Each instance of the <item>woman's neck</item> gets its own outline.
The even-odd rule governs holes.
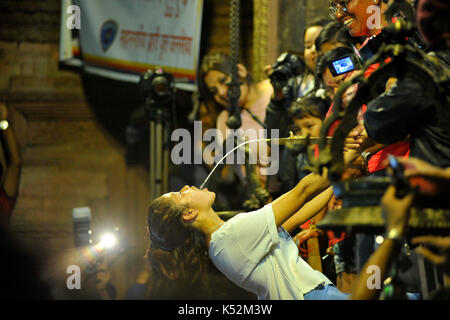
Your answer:
[[[205,235],[207,248],[209,248],[209,244],[211,239],[212,234],[224,224],[224,221],[219,217],[215,211],[211,208],[209,213],[205,215],[203,215],[204,217],[205,218],[198,222],[200,222],[198,226],[198,227],[204,234]]]

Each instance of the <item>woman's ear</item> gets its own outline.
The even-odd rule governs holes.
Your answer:
[[[243,65],[239,63],[237,64],[238,70],[238,74],[239,78],[244,79],[246,79],[248,75],[248,71],[246,67]]]
[[[198,215],[198,211],[191,208],[184,211],[182,217],[184,222],[191,223],[189,222],[194,222]]]

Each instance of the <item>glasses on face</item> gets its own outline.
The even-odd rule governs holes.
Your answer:
[[[348,11],[347,6],[350,1],[351,3],[351,0],[344,0],[336,2],[330,1],[328,9],[329,11],[330,16],[334,19],[335,18],[337,13],[339,12],[342,15],[346,14]]]

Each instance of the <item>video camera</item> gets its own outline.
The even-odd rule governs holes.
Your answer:
[[[271,81],[272,85],[275,89],[279,89],[283,88],[291,77],[296,76],[302,74],[305,70],[305,64],[303,60],[298,56],[294,54],[287,52],[283,52],[272,66],[273,72],[269,77]]]
[[[361,65],[359,61],[354,54],[350,54],[352,55],[348,55],[344,56],[332,61],[328,64],[328,68],[334,77],[356,70],[360,69]]]
[[[149,100],[149,104],[157,106],[168,107],[170,102],[173,97],[174,89],[174,77],[172,74],[165,72],[160,66],[154,70],[148,70],[141,75],[139,84],[141,93],[144,98]]]
[[[376,36],[370,38],[366,45],[357,51],[355,48],[355,53],[344,56],[332,61],[328,64],[328,68],[334,77],[352,71],[356,70],[361,69],[365,62],[372,58],[384,42],[386,40],[385,35],[382,31],[381,33]]]

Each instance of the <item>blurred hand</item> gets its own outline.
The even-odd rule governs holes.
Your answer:
[[[392,184],[387,190],[382,198],[381,205],[382,209],[385,214],[386,218],[386,228],[387,232],[395,229],[402,235],[404,234],[409,218],[409,214],[411,205],[414,198],[414,193],[411,192],[401,199],[398,199],[395,195],[396,189]]]
[[[423,246],[417,248],[415,251],[433,263],[438,266],[444,267],[445,272],[450,275],[450,237],[428,236],[420,236],[414,238],[411,240],[412,244],[419,244]],[[432,247],[436,248],[440,252],[434,252],[425,247]]]
[[[274,88],[274,91],[271,98],[274,99],[279,100],[283,99],[284,95],[283,94],[283,88]],[[273,71],[273,69],[271,65],[267,65],[264,67],[264,71],[267,76],[268,77],[270,77],[272,75]]]
[[[333,256],[334,256],[334,253],[333,246],[331,246],[326,249],[326,254]]]
[[[271,65],[267,65],[264,67],[264,71],[269,78],[270,76],[273,72],[272,66]]]
[[[409,158],[400,158],[396,158],[400,163],[404,165],[405,169],[404,174],[407,177],[417,176],[432,177],[438,177],[440,172],[446,170],[434,166],[423,160],[416,158],[411,157]]]
[[[297,245],[300,245],[307,241],[309,239],[313,237],[319,237],[322,233],[323,235],[323,231],[316,229],[304,229],[294,236],[294,237],[296,241]]]
[[[3,102],[0,102],[0,121],[2,120],[6,120],[8,117],[8,110],[6,106]]]
[[[344,151],[351,150],[359,150],[364,142],[368,139],[368,136],[366,131],[364,127],[364,125],[360,124],[354,128],[349,134],[345,140],[344,145]]]
[[[334,194],[328,204],[328,210],[337,210],[342,209],[342,203],[343,203],[342,199],[337,198]]]
[[[311,194],[325,190],[326,188],[330,186],[330,183],[327,178],[328,170],[325,166],[322,175],[316,174],[317,173],[312,173],[302,179],[303,184],[305,188],[305,190],[308,190]]]

